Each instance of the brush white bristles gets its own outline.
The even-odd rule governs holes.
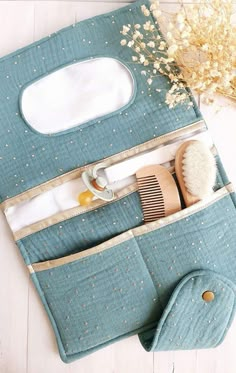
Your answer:
[[[208,147],[203,143],[199,141],[194,141],[188,145],[183,155],[182,164],[182,169],[185,186],[189,193],[201,199],[212,193],[216,178],[216,166],[214,157]]]

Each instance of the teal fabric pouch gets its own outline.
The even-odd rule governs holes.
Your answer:
[[[147,351],[211,348],[222,342],[235,314],[236,266],[234,262],[236,234],[235,194],[222,165],[216,149],[211,147],[217,166],[217,178],[212,195],[193,205],[162,219],[144,225],[142,211],[135,181],[131,180],[123,187],[118,188],[112,201],[95,200],[87,207],[78,206],[77,193],[83,185],[81,177],[83,171],[105,161],[112,167],[139,155],[156,150],[162,158],[164,149],[169,149],[168,167],[174,174],[172,150],[188,138],[196,138],[209,142],[207,127],[193,99],[189,98],[194,105],[189,108],[180,105],[170,110],[165,103],[165,90],[169,85],[165,77],[158,77],[156,84],[164,89],[158,94],[147,94],[146,79],[141,75],[142,66],[132,63],[130,49],[120,46],[120,30],[124,24],[142,23],[141,2],[137,1],[128,7],[75,24],[0,60],[1,87],[0,92],[0,170],[2,177],[0,188],[1,207],[5,214],[21,253],[52,324],[56,337],[61,358],[65,362],[71,362],[123,338],[136,334]]]

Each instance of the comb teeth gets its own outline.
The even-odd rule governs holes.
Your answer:
[[[181,205],[178,190],[174,179],[170,173],[167,169],[160,165],[151,165],[144,167],[137,171],[136,175],[139,192],[143,213],[145,223],[149,223],[174,213],[181,209]]]
[[[165,205],[163,193],[158,180],[155,175],[149,175],[147,176],[137,176],[137,180],[141,202],[144,218],[145,223],[151,222],[161,218],[165,216]]]

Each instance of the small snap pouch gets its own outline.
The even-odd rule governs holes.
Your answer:
[[[235,311],[235,300],[236,288],[235,284],[224,276],[215,272],[208,270],[198,270],[190,273],[183,278],[177,286],[172,294],[159,322],[156,328],[139,334],[139,338],[143,346],[147,351],[184,350],[192,349],[213,348],[220,344],[223,340],[232,322]]]

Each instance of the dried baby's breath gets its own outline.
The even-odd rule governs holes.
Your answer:
[[[236,28],[232,23],[232,0],[205,0],[187,5],[181,4],[179,11],[175,13],[167,14],[162,11],[158,0],[151,0],[149,7],[142,5],[141,10],[144,17],[143,25],[124,25],[121,33],[125,36],[121,41],[121,45],[127,46],[135,52],[132,58],[134,62],[142,64],[146,67],[145,74],[149,86],[153,84],[157,76],[164,75],[168,77],[171,83],[170,88],[166,93],[166,102],[171,109],[178,104],[187,103],[190,107],[193,103],[188,100],[189,92],[183,88],[189,87],[199,94],[205,93],[206,102],[211,103],[216,92],[236,101]],[[156,93],[162,90],[156,88]],[[157,32],[160,26],[161,33]]]

